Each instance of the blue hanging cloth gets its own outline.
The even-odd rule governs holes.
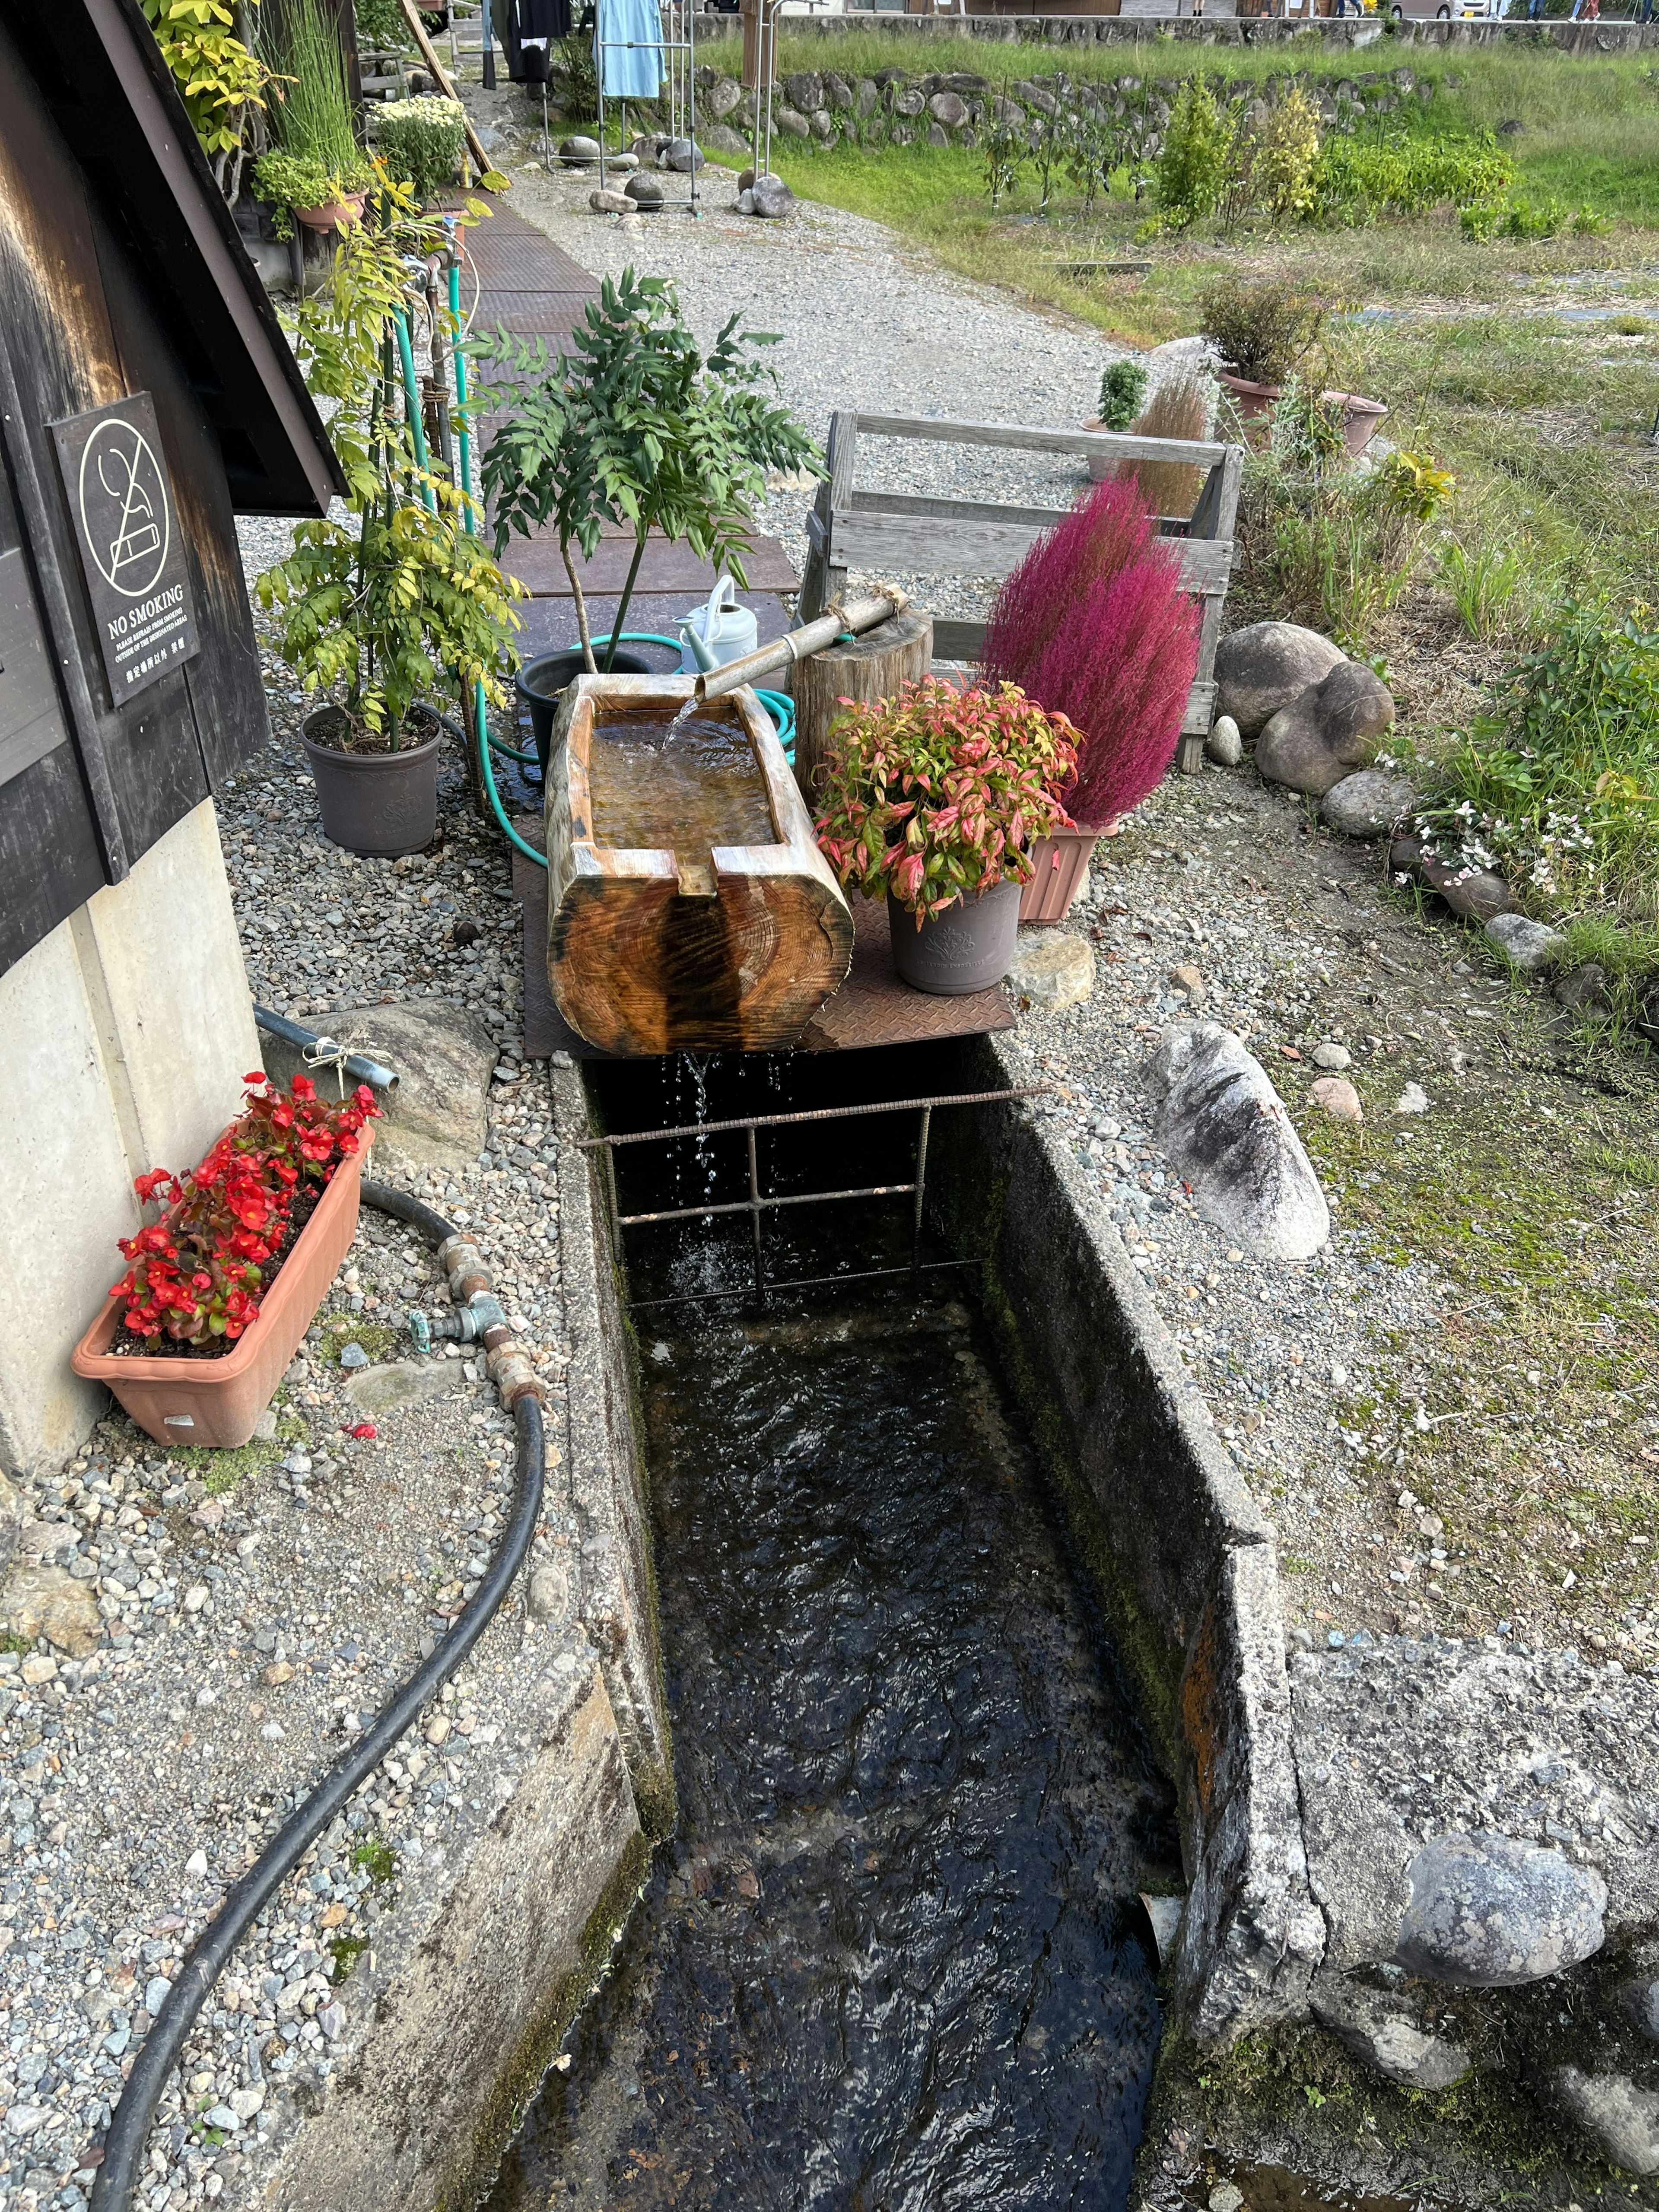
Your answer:
[[[595,33],[595,62],[606,97],[655,100],[664,78],[660,16],[658,0],[599,0]]]

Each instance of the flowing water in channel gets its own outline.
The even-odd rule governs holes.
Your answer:
[[[599,1993],[588,2002],[489,2199],[489,2212],[630,2206],[745,2212],[929,2212],[962,2206],[1112,2211],[1124,2203],[1159,2026],[1150,1934],[1137,1890],[1175,1871],[1172,1815],[1101,1620],[1076,1570],[971,1304],[972,1274],[944,1273],[741,1306],[667,1306],[636,1315],[679,1814]],[[896,1206],[793,1209],[768,1223],[768,1267],[775,1279],[908,1259],[908,1211]],[[825,1125],[795,1152],[764,1139],[766,1188],[902,1180],[913,1121]],[[747,1222],[630,1234],[631,1295],[644,1298],[749,1280]],[[738,1194],[742,1138],[682,1146],[672,1174],[644,1148],[624,1155],[624,1207]],[[744,1100],[715,1093],[714,1114],[779,1110],[775,1077],[754,1066]]]

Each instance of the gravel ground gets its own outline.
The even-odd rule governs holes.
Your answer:
[[[787,403],[820,442],[838,409],[1037,425],[1081,424],[1092,417],[1103,368],[1124,350],[1064,319],[1015,305],[994,292],[941,271],[908,252],[898,234],[860,216],[806,203],[787,222],[768,222],[732,214],[735,175],[710,167],[706,173],[708,211],[696,222],[671,210],[649,217],[594,216],[586,203],[596,179],[586,172],[546,173],[534,163],[515,172],[511,204],[598,276],[635,270],[673,278],[691,325],[707,344],[733,313],[750,329],[779,336],[767,353]],[[994,449],[860,438],[860,486],[927,495],[1066,507],[1087,478],[1081,463]],[[982,615],[994,585],[982,577],[896,578],[936,615]],[[776,487],[759,514],[760,528],[782,540],[799,569],[805,560],[805,522],[812,487]]]
[[[338,1353],[356,1339],[378,1360],[410,1356],[401,1314],[441,1303],[435,1267],[417,1238],[366,1211],[351,1256],[277,1398],[276,1433],[234,1455],[161,1451],[116,1413],[55,1479],[22,1486],[23,1547],[96,1584],[110,1637],[86,1661],[0,1653],[0,1735],[11,1778],[0,1808],[0,2203],[17,2212],[83,2204],[97,2142],[163,1979],[298,1791],[379,1707],[470,1594],[513,1480],[513,1425],[472,1359],[433,1363],[431,1402],[375,1418],[367,1438]],[[471,814],[459,764],[441,786],[441,847],[412,865],[360,862],[322,842],[295,734],[301,702],[270,666],[272,742],[220,798],[220,822],[255,999],[302,1018],[382,998],[463,1005],[490,1024],[504,1047],[491,1097],[489,1150],[460,1172],[411,1183],[480,1244],[515,1330],[549,1383],[550,1437],[562,1435],[562,1368],[552,1114],[545,1073],[518,1061],[519,961],[506,863]],[[479,1752],[500,1735],[523,1616],[510,1607],[426,1717],[283,1889],[238,1955],[161,2107],[142,2203],[153,2209],[210,2201],[259,2160],[271,2103],[327,2075],[332,2046],[375,1993],[358,1956],[408,1876],[434,1879],[477,1807]],[[251,573],[282,550],[282,525],[244,525]],[[568,1541],[552,1502],[538,1547]],[[457,947],[458,921],[479,933]]]

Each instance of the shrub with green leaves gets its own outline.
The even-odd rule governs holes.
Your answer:
[[[1228,275],[1212,283],[1200,296],[1200,331],[1215,347],[1222,362],[1243,379],[1270,386],[1282,384],[1308,356],[1321,338],[1328,311],[1323,303],[1285,283],[1255,283]]]
[[[1142,410],[1149,374],[1145,364],[1133,360],[1119,360],[1109,364],[1103,374],[1097,404],[1101,426],[1104,430],[1121,433],[1127,431]]]
[[[1513,185],[1513,165],[1490,137],[1469,140],[1431,140],[1399,137],[1376,144],[1333,133],[1322,145],[1310,179],[1310,219],[1326,228],[1364,223],[1383,217],[1422,215],[1445,206],[1462,210],[1504,201]]]
[[[1158,200],[1161,218],[1179,229],[1218,212],[1231,179],[1237,125],[1232,107],[1220,106],[1203,78],[1190,79],[1176,98],[1165,133],[1157,173]]]
[[[1437,856],[1454,866],[1499,871],[1522,896],[1553,908],[1592,905],[1645,931],[1659,923],[1659,633],[1647,606],[1568,605],[1547,644],[1514,665],[1496,689],[1491,712],[1475,718],[1468,733],[1442,766],[1416,822]]]
[[[392,174],[411,185],[418,199],[428,201],[455,179],[465,141],[465,114],[460,102],[435,95],[422,95],[386,105],[380,111],[376,134],[376,149]]]

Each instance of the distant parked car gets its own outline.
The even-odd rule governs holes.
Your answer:
[[[1502,20],[1506,15],[1509,0],[1387,0],[1386,7],[1378,9],[1397,19],[1486,21]]]

